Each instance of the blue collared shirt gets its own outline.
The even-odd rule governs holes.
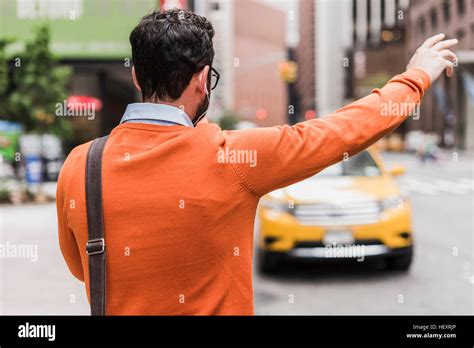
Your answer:
[[[190,117],[180,108],[164,104],[144,103],[133,103],[128,105],[124,114],[120,122],[121,124],[126,122],[137,123],[144,123],[168,126],[181,125],[190,127],[194,127]]]

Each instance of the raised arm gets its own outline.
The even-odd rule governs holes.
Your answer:
[[[453,63],[457,57],[449,50],[458,40],[443,40],[445,35],[441,34],[427,39],[411,59],[406,72],[391,79],[383,88],[374,90],[371,94],[341,109],[326,117],[303,122],[293,126],[283,126],[234,131],[226,131],[222,133],[224,138],[223,146],[231,150],[239,151],[252,151],[256,160],[250,165],[246,163],[233,163],[234,170],[250,193],[259,196],[301,180],[313,175],[327,167],[357,153],[371,145],[385,135],[391,132],[398,126],[415,110],[427,88],[447,69],[448,76],[453,75]]]

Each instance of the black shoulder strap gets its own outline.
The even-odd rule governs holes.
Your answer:
[[[86,252],[88,256],[89,262],[90,297],[91,315],[105,315],[106,293],[106,255],[104,233],[102,198],[102,155],[108,136],[93,140],[89,149],[86,162],[86,200],[88,231],[88,241],[86,245]]]

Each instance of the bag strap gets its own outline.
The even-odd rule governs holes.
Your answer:
[[[86,252],[88,256],[89,264],[89,274],[90,296],[91,315],[96,316],[101,315],[105,315],[106,293],[106,251],[104,235],[103,210],[102,203],[102,155],[108,136],[94,140],[89,148],[86,161],[86,201],[88,232],[88,240],[86,246]]]

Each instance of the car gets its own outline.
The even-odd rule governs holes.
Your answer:
[[[261,272],[270,273],[275,271],[287,260],[316,260],[321,261],[338,260],[352,260],[363,261],[367,259],[380,258],[385,259],[388,268],[405,271],[409,269],[413,255],[413,238],[410,201],[402,197],[394,176],[402,175],[406,170],[397,164],[389,171],[384,167],[380,153],[374,146],[325,169],[316,175],[285,188],[273,191],[260,199],[257,216],[258,250],[258,264]]]

